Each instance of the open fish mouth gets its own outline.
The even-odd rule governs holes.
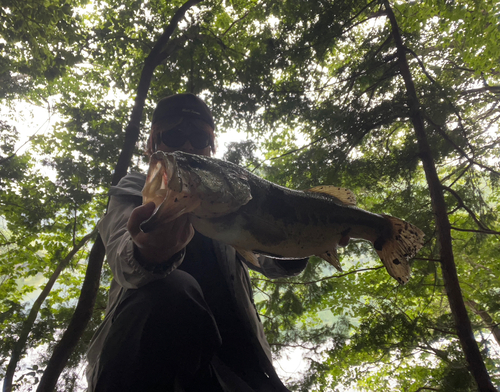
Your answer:
[[[175,219],[184,214],[192,213],[199,218],[213,218],[226,215],[237,210],[252,198],[249,185],[242,179],[239,171],[229,171],[223,175],[216,175],[218,167],[204,157],[180,152],[168,153],[157,151],[151,157],[150,165],[145,185],[143,191],[143,204],[153,201],[156,207],[152,216],[141,224],[141,229],[145,232],[151,231],[159,222],[166,223]]]
[[[152,201],[155,205],[155,209],[150,218],[141,224],[141,230],[147,233],[160,223],[166,223],[175,219],[184,214],[191,212],[200,206],[201,202],[201,198],[199,194],[193,193],[191,188],[188,186],[189,180],[180,176],[184,173],[179,171],[175,159],[170,159],[167,155],[167,160],[161,155],[155,153],[152,156],[145,186],[143,190],[143,205]]]

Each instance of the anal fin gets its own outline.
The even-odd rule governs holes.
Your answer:
[[[339,272],[343,271],[340,263],[338,255],[336,249],[332,249],[334,250],[329,250],[322,254],[316,255],[319,257],[323,259],[335,267]]]

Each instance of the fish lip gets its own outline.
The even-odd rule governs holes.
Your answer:
[[[163,156],[162,158],[163,162],[165,157],[167,161],[165,165],[165,169],[167,177],[167,181],[166,188],[177,192],[181,192],[183,188],[183,181],[175,153],[171,153],[161,152]]]
[[[179,166],[177,160],[176,154],[162,151],[155,151],[151,156],[151,158],[157,161],[161,162],[165,170],[167,178],[167,184],[165,184],[166,188],[179,192],[182,190],[183,184],[182,177],[180,174]],[[175,172],[177,175],[173,176]],[[167,164],[164,162],[167,161]]]
[[[179,180],[175,183],[179,186],[176,188],[182,189],[182,179],[180,175],[174,177],[173,174],[178,172],[178,168],[177,161],[174,154],[161,151],[155,151],[151,156],[151,158],[158,162],[161,162],[166,174],[167,182],[165,186],[167,193],[164,198],[162,202],[156,207],[151,216],[140,224],[140,229],[145,233],[152,231],[156,225],[156,223],[159,219],[159,211],[161,211],[162,207],[166,202],[168,198],[168,194],[169,190],[178,190],[176,189],[172,189],[172,183],[171,179],[176,178]],[[168,164],[165,164],[165,158],[168,162]]]

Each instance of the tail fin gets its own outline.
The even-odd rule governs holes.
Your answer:
[[[383,216],[391,222],[392,230],[392,236],[381,243],[378,241],[374,242],[377,252],[389,274],[401,284],[406,284],[409,280],[411,272],[409,260],[414,257],[423,245],[424,233],[417,227],[400,219],[387,215]]]

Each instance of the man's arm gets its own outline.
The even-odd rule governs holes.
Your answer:
[[[116,196],[111,197],[107,214],[99,223],[99,230],[106,249],[107,259],[117,283],[123,287],[135,289],[155,280],[163,278],[182,262],[184,254],[183,250],[192,237],[193,230],[186,218],[179,219],[157,227],[151,233],[145,234],[140,229],[140,224],[152,214],[154,207],[153,203],[137,207],[141,200],[136,194],[128,195],[118,192],[120,184],[115,189]],[[138,183],[133,185],[139,189],[139,195],[143,184]],[[128,181],[126,176],[124,182]]]

